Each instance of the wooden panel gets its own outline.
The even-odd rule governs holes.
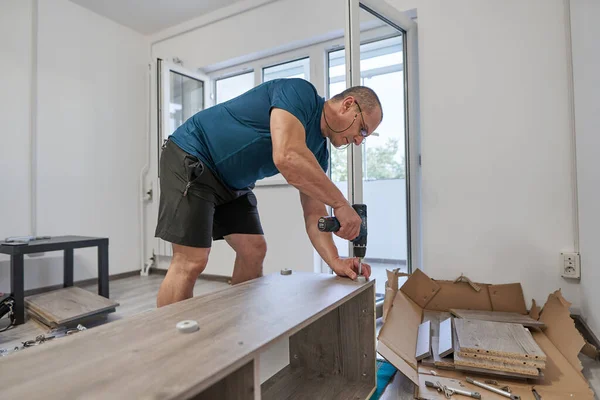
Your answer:
[[[348,279],[326,274],[303,273],[294,271],[292,275],[273,274],[225,289],[107,324],[0,359],[0,385],[6,398],[46,399],[83,398],[98,397],[100,392],[104,398],[155,398],[159,393],[161,399],[185,398],[198,394],[248,362],[263,348],[281,337],[292,335],[346,301],[374,286],[374,280],[362,284]],[[197,320],[201,330],[190,334],[180,334],[174,327],[180,320]]]
[[[438,353],[440,357],[445,357],[449,355],[454,351],[453,340],[453,331],[452,318],[448,318],[440,323],[439,349],[439,353]]]
[[[342,376],[322,376],[318,373],[310,372],[305,368],[288,366],[272,377],[262,385],[262,400],[269,400],[362,400],[369,399],[375,390],[375,387],[370,388],[360,382],[345,378]]]
[[[314,372],[324,376],[335,375],[340,375],[353,381],[365,383],[372,388],[376,387],[375,344],[375,302],[374,286],[351,299],[294,335],[290,337],[290,364],[294,367],[303,367],[310,373]]]
[[[522,325],[485,321],[462,319],[454,319],[454,323],[458,342],[455,346],[455,350],[471,352],[472,353],[483,353],[511,357],[540,360],[546,360],[546,357],[533,338],[530,332],[525,329]]]
[[[61,325],[86,317],[114,310],[119,304],[114,301],[90,292],[84,289],[77,287],[70,287],[32,296],[25,298],[25,303],[27,307],[43,318],[50,324],[57,325]]]
[[[439,352],[439,337],[432,337],[432,350],[434,362],[434,366],[438,368],[447,369],[454,369],[454,362],[452,357],[440,357]]]
[[[415,357],[417,361],[421,360],[430,356],[431,354],[431,321],[427,321],[419,325],[418,332],[416,351]]]
[[[538,360],[515,358],[507,357],[478,353],[463,352],[459,351],[459,355],[464,358],[471,358],[490,361],[496,362],[500,362],[514,365],[523,366],[533,367],[541,369],[545,368],[546,364],[544,361]]]
[[[251,361],[219,381],[198,395],[191,398],[194,400],[255,400],[254,362]]]
[[[539,370],[536,368],[523,365],[518,365],[488,360],[478,359],[479,358],[462,357],[460,352],[454,352],[454,365],[456,369],[460,369],[459,367],[465,366],[470,367],[504,372],[509,373],[516,373],[520,375],[530,375],[535,377],[539,375]]]
[[[452,314],[459,318],[476,320],[480,320],[520,324],[527,327],[540,328],[544,328],[545,324],[541,321],[537,321],[526,315],[516,313],[506,312],[472,310],[458,309],[450,309]]]

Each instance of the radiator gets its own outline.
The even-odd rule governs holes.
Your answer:
[[[165,256],[172,257],[173,254],[172,249],[172,244],[161,239],[156,239],[157,241],[157,255],[161,256]]]

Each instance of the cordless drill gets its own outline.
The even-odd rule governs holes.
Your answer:
[[[358,276],[362,276],[362,261],[366,254],[367,236],[367,208],[366,204],[356,204],[352,206],[353,208],[361,218],[361,226],[359,236],[352,240],[354,257],[358,257],[359,263]],[[323,232],[336,232],[342,227],[336,217],[321,217],[318,221],[318,229]]]

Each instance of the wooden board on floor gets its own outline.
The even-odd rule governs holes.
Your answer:
[[[530,332],[521,325],[496,322],[456,318],[454,321],[456,336],[455,350],[464,351],[474,353],[482,353],[507,357],[540,360],[546,361],[546,356],[534,340]]]
[[[435,336],[432,340],[432,350],[434,362],[434,366],[438,368],[445,369],[454,369],[454,362],[453,358],[449,356],[445,357],[440,357],[439,352],[439,338]]]
[[[331,311],[353,299],[365,291],[371,291],[374,305],[374,280],[362,283],[328,274],[305,273],[294,271],[292,275],[271,274],[251,281],[113,322],[63,338],[58,341],[0,358],[0,386],[4,397],[33,399],[96,398],[101,394],[102,398],[154,398],[158,396],[162,399],[188,398],[199,394],[246,364],[268,346],[283,338],[297,333]],[[196,320],[201,328],[194,333],[182,334],[176,330],[176,324],[183,320]],[[375,326],[374,306],[362,308],[360,313],[371,317],[371,333],[374,338]],[[369,392],[375,388],[375,382],[355,381],[356,384],[370,385]],[[375,351],[375,340],[370,350]]]
[[[25,298],[26,307],[32,311],[38,316],[44,319],[44,323],[51,326],[58,326],[62,325],[91,316],[114,311],[119,304],[116,302],[81,288],[74,286],[32,296]]]
[[[426,358],[431,356],[431,321],[427,321],[419,325],[418,332],[416,351],[416,360],[418,361]]]
[[[450,309],[451,313],[458,318],[476,320],[480,320],[520,324],[526,327],[539,328],[543,328],[546,326],[543,322],[535,320],[529,316],[516,313],[491,311],[470,310],[458,309]]]
[[[512,374],[532,376],[534,377],[539,376],[539,370],[536,368],[523,365],[518,365],[501,362],[480,359],[476,358],[462,357],[459,352],[454,352],[454,365],[456,369],[461,369],[461,367],[477,368],[483,370],[490,371],[488,370],[503,372],[507,374]]]
[[[464,358],[471,358],[481,360],[486,360],[496,362],[501,362],[514,365],[523,366],[533,367],[541,369],[545,369],[546,364],[544,361],[528,359],[529,360],[515,358],[498,356],[486,354],[479,353],[461,352],[459,350],[459,355]]]
[[[449,355],[454,351],[453,340],[453,331],[452,318],[449,318],[440,322],[440,326],[439,347],[439,357],[445,357]]]

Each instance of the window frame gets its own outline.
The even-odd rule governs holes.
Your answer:
[[[275,67],[287,64],[305,60],[308,60],[309,68],[308,78],[307,81],[311,81],[311,76],[310,72],[311,68],[311,56],[308,56],[304,57],[298,58],[276,63],[271,65],[263,66],[261,70],[261,83],[264,83],[265,71],[266,69]]]
[[[218,104],[217,99],[218,94],[217,87],[217,83],[218,81],[236,77],[238,76],[245,75],[250,73],[254,73],[254,69],[247,69],[249,68],[243,70],[232,73],[214,77],[210,77],[211,82],[212,80],[212,85],[209,86],[211,91],[210,95],[215,105]],[[256,86],[256,82],[253,78],[254,83],[254,87]]]

